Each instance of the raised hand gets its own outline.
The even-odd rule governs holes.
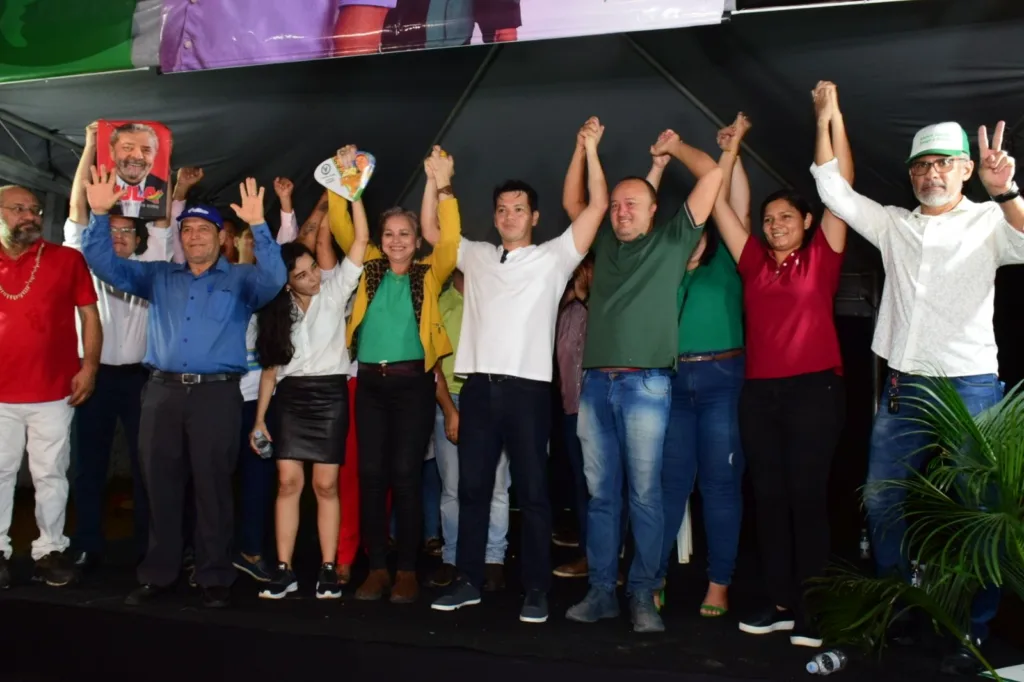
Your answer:
[[[95,147],[97,142],[98,122],[94,121],[85,128],[86,138],[86,147]]]
[[[680,136],[673,130],[667,129],[660,134],[655,143],[651,146],[650,151],[651,155],[655,157],[665,155],[670,155],[674,146],[678,144],[681,140]]]
[[[122,198],[126,190],[117,187],[115,174],[107,171],[106,166],[95,167],[90,168],[91,180],[86,187],[86,192],[89,205],[94,214],[101,215],[108,213]]]
[[[451,180],[455,173],[454,164],[454,157],[450,155],[438,145],[434,145],[429,162],[435,182],[439,188],[443,188],[450,184]]]
[[[576,140],[577,148],[581,150],[585,149],[586,131],[591,128],[596,128],[600,127],[600,123],[598,117],[590,117],[578,131],[577,133]]]
[[[821,123],[830,122],[837,111],[838,101],[835,85],[828,81],[819,81],[812,93],[812,97],[818,122]]]
[[[181,188],[182,191],[186,192],[200,182],[204,176],[204,172],[202,168],[194,167],[185,167],[179,169],[176,178],[175,189]]]
[[[586,149],[590,144],[596,150],[603,136],[605,128],[600,122],[599,118],[595,116],[588,119],[577,135],[582,138],[583,145]]]
[[[1005,128],[1005,121],[999,121],[996,126],[990,146],[986,126],[980,126],[978,134],[980,156],[978,176],[991,198],[1011,191],[1015,172],[1015,160],[1002,147]]]
[[[291,198],[293,192],[294,186],[293,182],[290,179],[282,177],[276,177],[274,180],[274,190],[279,199],[283,202],[285,200]]]
[[[727,141],[729,146],[726,150],[735,154],[739,154],[741,143],[743,139],[752,126],[750,121],[743,112],[739,112],[733,124],[726,129],[730,131]]]
[[[242,205],[232,204],[231,208],[239,218],[252,226],[264,224],[264,200],[265,188],[259,187],[255,178],[251,177],[239,184]]]

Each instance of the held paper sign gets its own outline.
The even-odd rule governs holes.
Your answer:
[[[331,157],[320,164],[314,174],[316,181],[331,191],[351,202],[358,201],[373,175],[376,163],[373,155],[363,151],[357,151],[355,159],[355,164],[344,168],[340,168],[337,157]]]
[[[115,171],[117,186],[126,191],[114,212],[132,218],[158,219],[167,216],[167,187],[170,168],[171,136],[170,130],[162,124],[149,121],[112,121],[100,120],[98,124],[96,165]]]

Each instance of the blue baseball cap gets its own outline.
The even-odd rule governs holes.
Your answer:
[[[215,225],[219,231],[223,229],[223,220],[218,210],[212,206],[206,205],[197,205],[188,208],[179,215],[178,220],[179,223],[188,218],[199,218],[207,221]]]

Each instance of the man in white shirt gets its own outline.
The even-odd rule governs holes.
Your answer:
[[[537,624],[548,620],[547,592],[550,586],[551,515],[547,481],[547,444],[550,432],[554,332],[558,307],[565,286],[593,242],[608,206],[608,193],[597,150],[603,128],[595,117],[584,127],[589,170],[589,205],[560,236],[540,245],[532,244],[532,233],[539,220],[536,191],[524,182],[510,181],[494,190],[494,223],[502,241],[500,246],[462,239],[457,267],[465,274],[464,311],[454,373],[467,377],[460,394],[459,455],[459,520],[456,565],[460,575],[449,591],[431,605],[436,610],[449,611],[480,603],[491,502],[497,467],[503,448],[507,451],[522,518],[522,579],[526,594],[519,620]]]
[[[137,559],[144,555],[148,541],[148,503],[138,466],[138,438],[142,388],[149,374],[141,364],[146,349],[148,302],[120,291],[92,276],[98,298],[98,308],[104,336],[95,393],[76,410],[73,425],[73,486],[77,521],[71,548],[75,564],[85,571],[95,567],[104,549],[103,523],[110,456],[118,419],[122,425],[132,469],[134,538]],[[112,215],[110,230],[115,252],[120,257],[144,261],[165,261],[170,259],[171,232],[167,219],[149,223],[128,217]],[[85,189],[96,152],[96,126],[94,122],[86,128],[86,143],[73,184],[68,217],[64,229],[64,245],[81,251],[82,233],[88,227],[89,211]],[[139,253],[143,232],[146,236],[145,250]],[[83,352],[79,324],[79,353]]]
[[[840,175],[836,158],[811,168],[821,199],[831,211],[880,250],[886,276],[872,350],[888,362],[889,371],[873,426],[867,483],[908,477],[907,464],[919,470],[926,464],[929,441],[915,420],[914,400],[931,397],[924,389],[930,377],[949,377],[971,415],[977,415],[1003,398],[1003,386],[999,379],[993,319],[995,273],[999,266],[1024,263],[1024,203],[1014,182],[1015,161],[1001,148],[1005,124],[999,121],[990,147],[985,126],[979,129],[979,178],[992,201],[976,204],[963,196],[963,187],[974,170],[966,131],[956,122],[928,126],[916,134],[907,163],[911,186],[921,206],[911,211],[898,207],[880,205],[856,193]],[[865,494],[878,573],[910,572],[901,548],[907,525],[896,510],[906,493],[891,486],[878,486]],[[976,598],[971,618],[971,636],[982,641],[998,605],[998,590],[985,590]]]

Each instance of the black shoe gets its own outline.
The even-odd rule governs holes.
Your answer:
[[[31,579],[37,582],[42,582],[50,586],[60,587],[68,585],[76,581],[78,577],[78,572],[70,559],[59,551],[54,551],[36,560]]]
[[[526,623],[543,623],[547,621],[548,617],[548,603],[546,593],[540,590],[532,589],[527,592],[521,612],[519,620]]]
[[[270,582],[265,585],[258,595],[260,598],[277,600],[284,598],[288,594],[297,591],[298,585],[296,577],[293,571],[285,563],[281,562],[274,571]]]
[[[228,587],[221,586],[203,587],[202,605],[204,608],[219,609],[227,608],[230,604],[230,591]]]
[[[821,635],[816,623],[812,621],[796,623],[790,635],[790,641],[792,645],[815,648],[821,647],[823,642]]]
[[[141,606],[146,604],[156,598],[171,591],[169,587],[162,587],[150,584],[144,584],[132,591],[126,598],[124,603],[128,606]]]
[[[92,571],[102,563],[100,553],[74,549],[69,549],[65,554],[71,562],[74,567],[81,573],[88,573]]]
[[[977,676],[983,667],[980,662],[974,654],[965,644],[961,644],[953,653],[948,655],[943,658],[940,668],[941,673],[945,675],[970,676]],[[976,648],[980,649],[982,643],[976,640],[974,644]]]
[[[466,606],[478,605],[481,601],[481,594],[479,590],[463,578],[459,578],[446,593],[434,601],[431,605],[432,610],[447,611],[453,611]]]
[[[11,584],[11,577],[9,563],[6,557],[0,552],[0,589],[8,589]]]
[[[739,630],[749,634],[761,635],[779,631],[792,631],[795,626],[795,620],[793,612],[787,609],[781,611],[773,606],[751,617],[743,620],[739,624]]]
[[[342,593],[342,589],[337,574],[335,562],[327,562],[322,565],[318,577],[316,588],[316,599],[336,599],[341,597]]]

